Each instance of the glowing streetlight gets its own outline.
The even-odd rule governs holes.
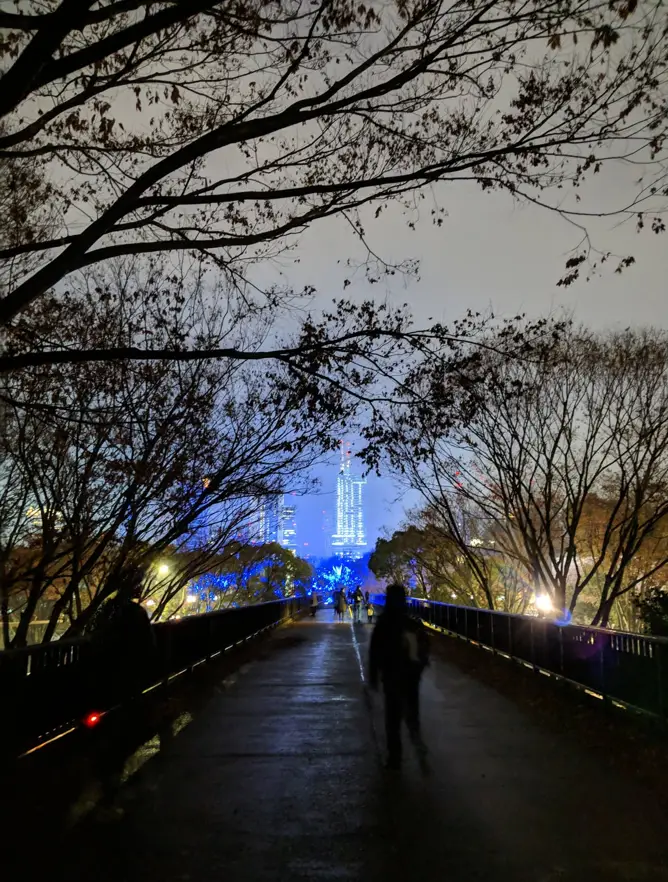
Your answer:
[[[159,565],[158,570],[158,574],[161,576],[166,576],[169,572],[169,566],[165,563],[163,563]]]
[[[193,594],[189,594],[186,598],[186,602],[189,604],[192,604],[197,602],[197,596]]]
[[[544,614],[547,614],[553,611],[553,605],[551,600],[548,595],[539,595],[535,597],[535,606],[538,611]]]

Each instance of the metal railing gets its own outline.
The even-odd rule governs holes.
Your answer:
[[[91,711],[107,711],[108,696],[102,688],[98,654],[94,643],[84,638],[29,646],[25,648],[0,652],[0,702],[3,722],[0,728],[0,759],[15,755],[26,747],[59,734],[78,724]],[[220,654],[235,645],[294,616],[305,604],[299,597],[189,617],[178,621],[159,623],[153,626],[156,648],[149,670],[137,672],[136,684],[144,689],[166,680]]]
[[[465,607],[411,598],[408,605],[413,613],[429,624],[528,665],[537,670],[544,671],[578,685],[596,696],[636,708],[664,719],[668,716],[668,639],[651,637],[631,633],[573,625],[561,626],[547,619]]]

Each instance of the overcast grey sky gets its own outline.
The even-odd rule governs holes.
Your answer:
[[[583,280],[566,289],[555,286],[570,251],[579,241],[581,233],[559,216],[535,206],[516,206],[507,194],[484,194],[472,184],[442,185],[436,195],[449,212],[441,229],[433,226],[427,216],[417,221],[415,233],[409,230],[398,208],[368,223],[369,240],[384,258],[417,257],[421,262],[421,278],[419,282],[394,279],[390,289],[387,284],[369,286],[361,279],[346,290],[347,295],[384,297],[388,291],[395,300],[409,302],[418,318],[454,318],[468,308],[483,309],[491,306],[499,316],[525,311],[534,317],[561,306],[574,310],[577,319],[596,327],[642,323],[668,326],[668,299],[666,295],[666,275],[668,268],[668,237],[647,231],[637,235],[633,221],[621,224],[614,218],[586,220],[596,246],[621,255],[634,254],[638,263],[620,275],[614,273],[612,260],[603,274],[587,283]],[[352,243],[350,230],[340,218],[316,224],[304,235],[295,254],[301,261],[297,266],[288,259],[284,261],[285,278],[297,284],[310,282],[318,288],[320,297],[341,296],[345,268],[335,262],[349,253]],[[589,189],[586,205],[607,208],[620,204],[631,193],[628,171],[623,185],[619,180],[625,170],[611,165]],[[431,204],[426,202],[423,214],[427,215]]]
[[[649,324],[668,328],[668,236],[656,236],[647,230],[638,236],[633,221],[621,225],[613,218],[585,221],[597,247],[622,255],[633,254],[638,262],[618,276],[614,271],[617,261],[610,260],[603,273],[587,282],[583,279],[565,289],[556,286],[570,251],[578,243],[581,233],[559,216],[534,206],[516,206],[508,195],[483,193],[473,185],[443,185],[438,195],[449,214],[440,230],[434,227],[427,216],[418,221],[415,232],[409,231],[399,209],[392,210],[368,226],[369,240],[383,257],[395,260],[412,256],[421,260],[420,281],[394,278],[390,287],[386,282],[369,287],[361,274],[345,293],[356,298],[372,296],[410,303],[419,324],[431,316],[439,320],[453,320],[467,309],[484,310],[491,307],[499,317],[525,312],[533,318],[563,308],[573,311],[575,319],[596,328]],[[349,228],[340,218],[314,225],[302,238],[298,249],[281,261],[285,280],[296,286],[311,283],[319,290],[314,306],[343,294],[343,279],[349,274],[341,263],[354,247]],[[403,491],[392,479],[371,479],[366,489],[366,515],[369,538],[372,545],[383,526],[392,532],[403,520],[405,509],[416,504],[416,497]],[[334,503],[335,463],[317,473],[323,483],[323,497],[300,502],[301,540],[317,546],[321,531],[321,509]],[[586,204],[607,208],[618,205],[631,191],[630,170],[611,166],[590,187]],[[425,203],[424,216],[432,205]]]

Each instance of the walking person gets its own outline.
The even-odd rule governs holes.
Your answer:
[[[347,608],[347,604],[345,590],[343,586],[339,591],[337,599],[337,609],[338,621],[343,622],[344,618]]]
[[[405,721],[412,741],[416,747],[423,769],[426,762],[426,749],[421,736],[419,709],[419,689],[421,676],[429,661],[427,639],[422,625],[410,618],[407,612],[405,590],[400,584],[394,584],[387,587],[385,610],[380,616],[372,634],[369,659],[369,680],[372,689],[377,690],[380,678],[383,686],[385,709],[385,722],[387,746],[387,769],[400,769],[402,757],[401,722]]]
[[[96,703],[91,710],[106,710],[118,708],[114,716],[117,730],[102,731],[96,756],[98,773],[102,790],[100,808],[101,816],[109,817],[122,811],[113,805],[120,787],[125,760],[135,747],[136,734],[149,726],[146,709],[142,701],[137,701],[143,688],[154,678],[157,665],[155,638],[147,612],[139,603],[144,575],[143,569],[136,565],[126,565],[114,577],[116,591],[95,613],[85,632],[94,647],[95,686],[91,697]]]
[[[363,600],[363,594],[361,589],[362,588],[358,586],[355,591],[353,597],[353,618],[354,622],[358,624],[360,621],[361,615],[361,611]]]
[[[365,596],[365,607],[367,614],[367,624],[372,624],[373,622],[374,610],[373,605],[370,600],[370,596],[368,590]]]
[[[314,591],[311,596],[310,611],[311,617],[315,619],[318,607],[318,597]]]
[[[137,565],[127,565],[120,569],[113,580],[116,587],[115,593],[95,612],[85,632],[93,643],[97,665],[97,678],[103,704],[109,706],[136,696],[152,677],[156,650],[154,635],[148,614],[139,602],[144,575],[143,569]]]

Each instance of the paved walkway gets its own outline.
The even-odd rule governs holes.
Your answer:
[[[592,757],[578,753],[558,732],[551,736],[533,726],[510,701],[438,660],[426,674],[423,691],[424,732],[431,751],[431,774],[425,778],[410,751],[401,774],[382,769],[382,715],[377,696],[371,702],[362,682],[370,627],[308,621],[275,632],[261,658],[246,667],[175,740],[125,793],[126,816],[111,826],[91,819],[83,824],[65,854],[54,858],[54,875],[75,882],[209,882],[216,879],[237,882],[356,880],[367,882],[471,882],[482,879],[497,882],[660,882],[668,879],[668,820],[632,782],[612,778]]]

